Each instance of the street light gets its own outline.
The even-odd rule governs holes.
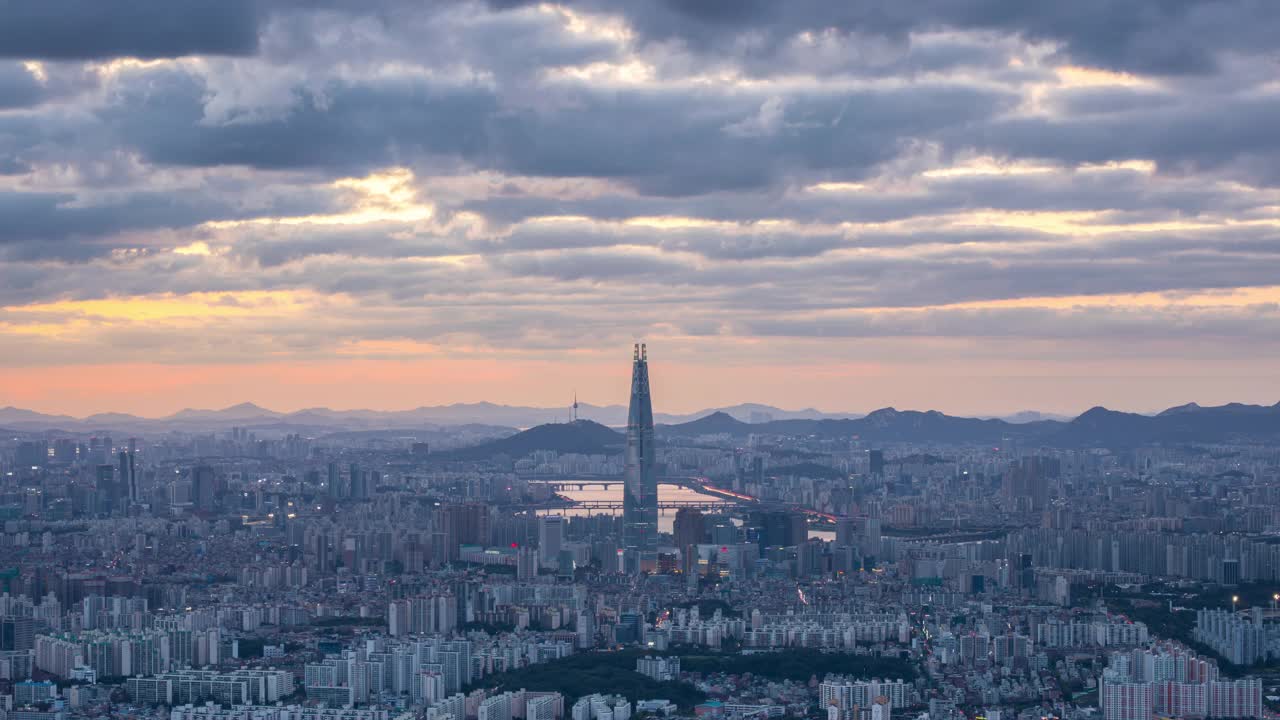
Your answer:
[[[1232,595],[1232,601],[1233,613],[1236,613],[1237,604],[1239,600],[1239,595]]]
[[[1276,592],[1278,593],[1273,594],[1273,602],[1272,604],[1273,612],[1277,610],[1277,603],[1280,603],[1280,592]]]

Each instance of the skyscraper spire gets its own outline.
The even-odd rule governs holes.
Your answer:
[[[637,344],[633,351],[632,381],[626,435],[623,517],[624,527],[624,559],[627,572],[639,572],[656,564],[657,549],[657,483],[654,444],[654,428],[647,362],[647,348],[642,344]]]

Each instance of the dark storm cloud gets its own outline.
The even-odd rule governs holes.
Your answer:
[[[1060,44],[1065,57],[1080,64],[1135,72],[1174,75],[1212,72],[1217,66],[1220,54],[1234,52],[1270,52],[1280,28],[1280,5],[1268,0],[1084,0],[1066,3],[1013,0],[926,0],[910,3],[893,0],[835,3],[824,0],[707,0],[699,3],[674,0],[636,3],[623,0],[577,0],[575,6],[625,15],[644,37],[654,41],[678,40],[697,50],[713,54],[777,55],[780,44],[799,33],[832,31],[903,38],[912,32],[951,29],[989,31]],[[490,3],[499,8],[522,3],[501,0]]]
[[[331,209],[330,198],[321,193],[302,192],[278,198],[253,208],[243,207],[213,197],[207,192],[135,192],[122,197],[88,201],[68,193],[0,192],[0,257],[10,261],[52,259],[82,261],[110,253],[113,248],[131,244],[131,240],[114,237],[126,232],[187,228],[212,220],[241,219],[273,214],[317,212]]]
[[[575,94],[571,108],[507,109],[491,90],[477,85],[450,85],[411,79],[376,81],[356,85],[334,81],[318,91],[297,90],[296,102],[282,117],[211,122],[204,117],[207,89],[199,79],[176,70],[161,70],[127,86],[114,106],[100,113],[102,120],[153,163],[194,166],[245,165],[265,169],[314,168],[345,176],[392,164],[426,162],[439,171],[441,159],[473,168],[544,177],[572,176],[620,179],[651,195],[672,196],[764,187],[794,175],[857,179],[901,152],[898,144],[957,123],[980,122],[1016,103],[1014,94],[996,90],[930,85],[795,97],[779,110],[775,124],[733,133],[765,112],[766,98],[727,95],[719,106],[696,113],[683,112],[696,97],[694,91],[613,92],[587,89]]]
[[[480,88],[436,88],[407,79],[353,86],[335,81],[318,93],[298,89],[296,101],[285,117],[211,122],[204,121],[205,86],[199,79],[181,71],[166,70],[146,75],[145,81],[128,87],[117,104],[100,112],[103,122],[118,130],[122,139],[153,163],[196,167],[238,165],[267,169],[321,168],[339,176],[355,174],[425,155],[481,156],[486,145],[482,122],[496,111],[496,98]]]
[[[0,57],[28,59],[83,60],[128,56],[142,58],[164,58],[191,55],[252,55],[258,47],[259,12],[253,0],[2,0],[0,4]]]
[[[354,2],[339,0],[325,3],[302,3],[304,10],[278,5],[266,27],[262,51],[270,61],[313,61],[335,50],[345,51],[348,58],[364,59],[381,57],[410,58],[424,66],[445,67],[459,62],[492,70],[497,78],[523,77],[547,67],[572,66],[617,56],[617,45],[606,38],[567,33],[558,16],[503,13],[489,14],[478,12],[483,6],[464,0],[440,0],[434,3],[397,0]],[[373,39],[353,29],[361,20],[373,20],[382,34]],[[335,30],[345,46],[332,48]],[[323,12],[306,12],[318,5]]]
[[[84,207],[71,205],[76,198],[70,194],[32,193],[0,193],[0,215],[6,219],[0,226],[0,242],[36,241],[88,235],[95,236],[111,235],[125,229],[147,229],[161,227],[174,227],[192,224],[191,207],[185,207],[168,194],[137,195],[117,204]],[[205,216],[222,214],[226,208],[209,208]]]
[[[707,103],[698,114],[681,111],[699,95],[681,92],[616,94],[600,92],[582,95],[580,105],[570,112],[503,117],[496,133],[501,140],[497,154],[504,171],[543,176],[565,175],[625,179],[645,195],[676,196],[721,191],[741,191],[770,185],[793,175],[845,179],[864,178],[872,168],[899,155],[901,142],[936,131],[946,124],[979,121],[1012,105],[1016,98],[1000,91],[958,87],[920,85],[890,90],[859,90],[841,94],[797,96],[779,108],[774,123],[752,124],[766,113],[767,98],[722,97],[718,107]]]
[[[1145,106],[1101,116],[1017,117],[993,122],[982,133],[969,133],[959,128],[949,131],[954,143],[1005,156],[1046,159],[1068,163],[1102,163],[1119,159],[1140,158],[1155,161],[1162,171],[1174,174],[1224,172],[1246,181],[1267,185],[1280,184],[1280,135],[1273,130],[1280,125],[1280,95],[1252,92],[1220,97],[1182,97],[1176,105]]]

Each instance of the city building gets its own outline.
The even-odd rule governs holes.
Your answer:
[[[637,343],[634,350],[632,377],[626,433],[626,459],[624,479],[623,516],[623,540],[624,562],[627,571],[633,573],[653,569],[656,565],[658,533],[658,509],[656,453],[646,346]]]

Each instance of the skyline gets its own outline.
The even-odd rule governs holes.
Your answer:
[[[1280,720],[1280,106],[1280,0],[0,0],[0,719],[336,720]]]
[[[571,391],[620,401],[626,390],[612,375],[617,350],[641,338],[662,349],[667,409],[678,412],[750,400],[849,412],[893,405],[967,414],[1077,413],[1095,404],[1145,412],[1183,403],[1271,402],[1280,397],[1280,158],[1280,94],[1272,48],[1280,10],[1246,1],[1101,3],[1075,14],[1033,4],[935,1],[908,11],[891,2],[840,8],[824,3],[671,3],[377,0],[351,8],[267,0],[141,0],[117,15],[80,0],[55,0],[32,8],[0,7],[0,270],[0,404],[80,416],[114,410],[154,415],[241,398],[276,407],[402,407],[482,400],[551,406]]]

